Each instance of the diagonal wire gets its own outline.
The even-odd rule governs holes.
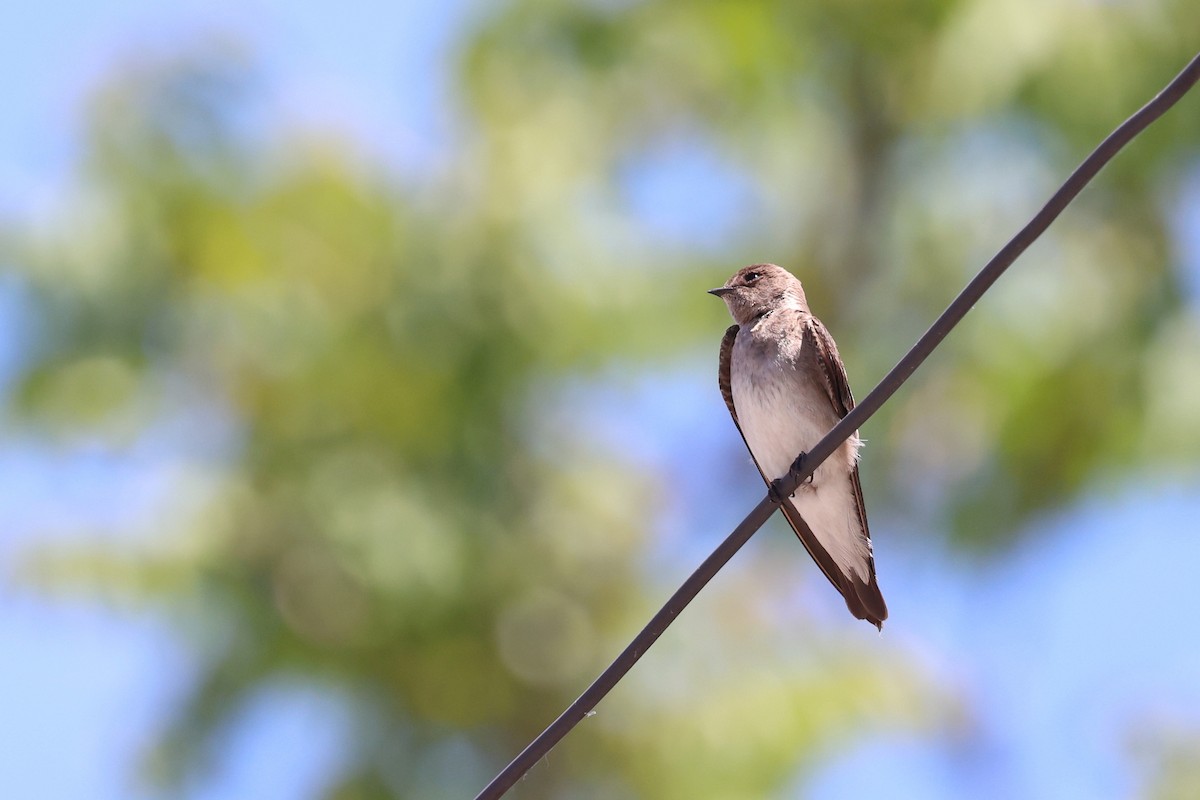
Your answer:
[[[1038,213],[979,272],[900,361],[860,403],[838,422],[804,458],[803,468],[783,476],[780,495],[789,496],[848,436],[864,424],[902,385],[1012,263],[1047,229],[1097,173],[1127,144],[1174,105],[1200,80],[1200,55],[1196,56],[1160,93],[1111,133],[1076,169]],[[520,778],[598,704],[710,580],[777,509],[769,495],[759,502],[735,529],[692,574],[603,673],[566,710],[534,740],[477,795],[475,800],[493,800],[505,794]]]

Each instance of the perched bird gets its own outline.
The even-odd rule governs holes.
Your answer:
[[[719,387],[733,419],[769,489],[776,492],[773,482],[788,474],[799,456],[809,451],[854,405],[843,363],[828,329],[810,312],[800,280],[774,264],[758,264],[739,269],[721,288],[709,290],[726,304],[736,324],[727,329],[719,351]],[[820,465],[811,479],[801,484],[790,497],[779,498],[782,513],[821,570],[843,596],[851,613],[881,628],[888,612],[877,581],[857,462],[861,441],[855,433]]]

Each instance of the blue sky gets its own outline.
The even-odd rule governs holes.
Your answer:
[[[450,129],[445,56],[454,36],[483,4],[469,0],[345,3],[183,0],[166,4],[155,0],[57,1],[33,4],[7,4],[0,12],[0,26],[10,33],[0,54],[0,95],[5,99],[0,115],[0,213],[26,213],[53,202],[76,153],[83,101],[114,66],[146,54],[165,56],[206,36],[229,37],[246,44],[261,58],[271,83],[271,117],[286,126],[299,122],[342,131],[400,166],[417,168],[446,153],[441,143]]]
[[[881,538],[876,545],[895,624],[888,632],[971,700],[974,714],[958,741],[879,737],[866,742],[830,764],[804,792],[819,800],[869,793],[879,797],[1118,798],[1135,791],[1139,779],[1127,754],[1129,730],[1163,721],[1200,725],[1200,649],[1192,642],[1193,565],[1200,562],[1200,538],[1193,535],[1200,504],[1194,484],[1129,485],[1115,496],[1094,496],[1063,515],[1042,521],[1013,556],[984,570],[935,551],[913,553]],[[48,2],[0,11],[0,27],[10,32],[0,57],[0,214],[34,219],[60,202],[76,152],[83,100],[113,66],[141,52],[170,52],[206,33],[235,35],[262,58],[272,85],[272,120],[340,129],[402,169],[421,170],[445,156],[454,117],[446,98],[446,53],[456,31],[479,10],[468,0],[340,5],[305,2]],[[9,796],[99,800],[139,796],[133,766],[188,679],[190,658],[166,621],[73,601],[49,602],[0,584],[0,704],[7,733],[0,780]],[[9,438],[0,459],[0,568],[10,570],[13,556],[32,536],[96,521],[96,508],[107,509],[109,526],[139,522],[161,501],[169,455],[152,449],[119,459],[98,448],[51,453]],[[299,687],[281,687],[252,705],[232,734],[232,744],[212,783],[187,790],[194,798],[293,798],[311,795],[337,766],[343,725],[336,701]],[[616,441],[641,442],[637,455],[673,474],[697,476],[718,450],[696,459],[695,429],[732,432],[718,402],[689,406],[680,397],[712,398],[711,364],[599,394],[591,411]],[[673,237],[689,216],[710,232],[732,208],[712,205],[672,176],[671,158],[695,179],[691,158],[669,153],[656,191],[678,212],[653,222]],[[0,289],[0,384],[22,349],[18,293]],[[129,497],[129,505],[114,508],[105,497]],[[727,509],[731,526],[740,509]]]

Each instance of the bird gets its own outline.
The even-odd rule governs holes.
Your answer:
[[[889,613],[878,585],[858,466],[861,443],[857,431],[838,447],[790,497],[780,497],[777,481],[800,467],[801,459],[854,405],[845,368],[834,341],[824,324],[810,311],[800,279],[775,264],[754,264],[738,270],[723,286],[708,291],[724,301],[735,323],[726,330],[719,351],[718,385],[734,423],[784,517],[822,572],[842,595],[851,614],[881,628]]]

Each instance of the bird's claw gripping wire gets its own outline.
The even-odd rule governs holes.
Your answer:
[[[798,481],[799,475],[803,474],[808,453],[802,452],[790,467],[787,475],[769,482],[768,493],[771,500],[775,505],[781,505],[788,495],[784,493],[784,487],[785,479],[789,479],[798,485],[811,484],[814,477],[810,474],[802,481]]]

